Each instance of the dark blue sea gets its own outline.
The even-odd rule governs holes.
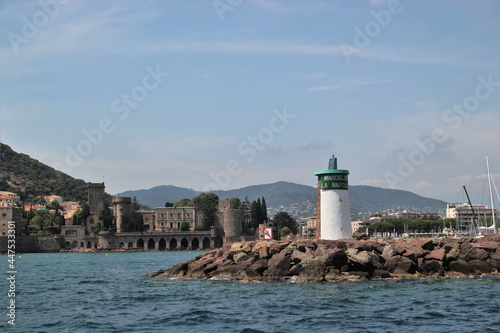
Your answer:
[[[194,281],[147,278],[144,274],[193,258],[202,252],[177,252],[75,253],[27,254],[16,255],[15,268],[15,327],[8,323],[9,289],[8,256],[0,256],[3,277],[0,285],[2,298],[0,332],[218,332],[316,332],[500,332],[500,277],[490,277],[437,280],[411,280],[402,282],[374,281],[358,281],[304,284],[282,283],[267,283],[245,284],[228,281]]]

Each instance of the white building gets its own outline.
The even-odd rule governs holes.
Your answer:
[[[467,203],[459,203],[457,204],[448,204],[446,210],[446,218],[451,218],[456,219],[458,224],[459,228],[468,230],[472,224],[474,220],[474,214],[479,226],[488,226],[488,227],[492,225],[492,209],[485,205],[473,204],[472,207]],[[497,221],[498,219],[498,213],[495,207],[494,212]]]

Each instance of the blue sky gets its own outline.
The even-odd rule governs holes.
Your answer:
[[[350,184],[409,190],[424,196],[455,202],[465,200],[462,185],[467,186],[474,202],[488,202],[485,190],[486,154],[497,184],[500,174],[500,1],[251,1],[247,0],[197,1],[52,1],[1,1],[0,6],[0,140],[17,150],[78,178],[93,182],[105,181],[108,193],[170,184],[199,190],[228,189],[283,180],[315,186],[314,171],[326,168],[331,154],[338,156],[340,168],[350,170]]]

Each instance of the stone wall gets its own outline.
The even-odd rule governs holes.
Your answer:
[[[15,253],[27,253],[50,252],[59,252],[64,246],[64,237],[59,235],[52,236],[17,236],[15,240]],[[7,237],[3,236],[0,239],[0,253],[7,253]]]

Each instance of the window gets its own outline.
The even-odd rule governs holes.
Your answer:
[[[174,214],[172,213],[170,213],[169,216],[171,218],[173,218]]]
[[[162,218],[166,217],[165,216],[165,213],[161,213],[160,216]]]
[[[181,213],[177,213],[177,218],[181,218]]]

